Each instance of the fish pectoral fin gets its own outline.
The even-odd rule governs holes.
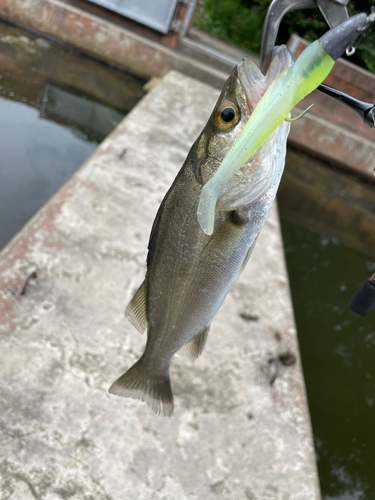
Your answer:
[[[142,335],[148,325],[147,316],[147,305],[146,301],[147,289],[147,277],[146,277],[129,303],[125,310],[125,315],[127,318]]]
[[[204,347],[208,337],[208,334],[210,330],[210,326],[209,326],[191,340],[182,346],[180,350],[179,349],[179,354],[183,354],[187,357],[193,362],[198,358],[198,356],[202,354]]]
[[[162,413],[166,416],[172,416],[174,407],[173,397],[169,375],[169,369],[167,366],[164,375],[159,373],[151,376],[144,368],[141,357],[132,367],[113,383],[109,389],[110,393],[118,396],[127,397],[144,401],[151,407],[152,411],[158,415]]]

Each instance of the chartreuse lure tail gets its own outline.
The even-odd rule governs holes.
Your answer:
[[[212,178],[203,186],[198,211],[198,220],[203,231],[209,235],[213,232],[216,202],[222,188],[241,167],[257,150],[267,138],[287,116],[296,104],[315,89],[329,74],[336,60],[343,54],[346,48],[352,44],[360,32],[364,32],[373,19],[364,13],[353,16],[329,31],[318,40],[305,49],[294,64],[275,78],[260,101],[232,147],[227,154],[219,168]]]

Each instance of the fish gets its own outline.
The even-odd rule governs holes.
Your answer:
[[[216,201],[213,234],[206,234],[199,224],[197,212],[203,186],[212,178],[269,86],[276,77],[293,63],[293,57],[285,45],[275,50],[268,72],[264,76],[252,58],[246,58],[235,67],[225,84],[206,126],[194,143],[183,165],[161,203],[152,227],[148,247],[146,276],[144,280],[126,308],[125,315],[140,333],[147,331],[147,342],[141,358],[110,386],[109,393],[141,400],[147,403],[156,414],[173,415],[174,401],[169,372],[171,360],[177,352],[184,352],[193,360],[202,354],[210,329],[211,323],[229,291],[245,267],[273,203],[285,164],[286,144],[290,123],[283,121],[222,189]]]

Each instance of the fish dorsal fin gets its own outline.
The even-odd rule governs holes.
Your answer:
[[[202,354],[205,344],[207,340],[208,334],[210,330],[210,326],[209,326],[191,340],[182,346],[179,353],[184,355],[190,359],[191,361],[195,361],[198,357],[198,356]]]
[[[125,315],[127,318],[142,335],[148,324],[147,317],[147,304],[146,300],[147,290],[147,278],[145,278],[126,308]]]

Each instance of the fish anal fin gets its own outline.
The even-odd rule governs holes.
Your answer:
[[[163,414],[170,417],[173,413],[174,407],[173,395],[171,387],[168,367],[164,375],[150,375],[144,370],[141,357],[132,367],[113,383],[109,389],[110,393],[118,396],[131,398],[141,400],[151,407],[152,411],[158,415]]]
[[[195,361],[202,353],[208,337],[208,334],[210,330],[210,326],[205,329],[199,334],[194,337],[190,341],[183,345],[179,351],[179,353],[184,355],[190,359],[191,361]]]
[[[148,323],[147,318],[147,277],[145,279],[138,289],[134,296],[129,303],[125,310],[125,316],[141,334],[144,332],[147,327]]]

